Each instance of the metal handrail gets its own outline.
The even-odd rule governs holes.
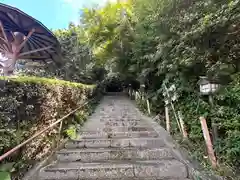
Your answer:
[[[60,119],[56,121],[44,129],[34,135],[30,138],[26,140],[20,144],[10,150],[4,154],[0,156],[0,162],[13,153],[17,150],[24,146],[25,145],[30,142],[34,139],[48,130],[64,120],[68,117],[73,114],[80,109],[89,103],[91,101],[89,101],[83,104],[79,107],[69,113]]]

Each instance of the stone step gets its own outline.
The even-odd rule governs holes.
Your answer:
[[[96,127],[96,124],[89,124],[87,129],[93,131],[102,131],[106,132],[113,131],[131,131],[153,131],[153,128],[151,126],[144,124],[138,124],[130,123],[126,122],[128,123],[108,123],[104,124],[102,123],[98,123]]]
[[[112,118],[114,117],[119,119],[120,118],[128,118],[137,119],[141,119],[142,117],[138,112],[134,111],[128,111],[128,110],[117,107],[117,109],[114,108],[114,109],[108,111],[107,109],[103,111],[100,111],[99,113],[101,116],[101,118]]]
[[[118,118],[114,116],[106,118],[100,118],[100,119],[96,117],[94,118],[94,122],[97,122],[95,121],[100,122],[147,122],[147,121],[139,119],[134,119],[130,117],[126,118],[118,117],[120,118]]]
[[[114,180],[191,180],[187,178],[166,178],[162,179],[164,178],[152,177],[148,178],[144,177],[146,178],[130,177],[132,178],[114,178]],[[66,180],[92,180],[94,179],[78,178],[69,178]],[[102,179],[98,178],[98,180],[113,180],[113,178],[104,178]],[[60,180],[58,179],[46,179],[43,177],[42,176],[41,180]]]
[[[68,149],[64,149],[58,152],[57,153],[57,160],[60,161],[67,161],[72,162],[70,161],[87,162],[92,162],[110,160],[129,160],[133,159],[144,160],[153,160],[170,159],[174,159],[174,157],[171,150],[167,148],[142,149],[130,148],[93,148],[95,149],[89,148],[84,148],[82,149],[74,149],[70,150]]]
[[[87,131],[83,132],[80,132],[79,134],[80,138],[85,139],[89,139],[108,138],[132,138],[149,137],[157,137],[159,136],[157,132],[153,131],[148,131],[130,132],[108,132],[110,133],[105,132]]]
[[[98,124],[101,126],[103,125],[106,126],[131,126],[129,127],[135,126],[146,125],[146,123],[142,122],[132,121],[128,122],[130,121],[126,121],[116,122],[112,121],[112,122],[107,121],[103,123],[102,122]]]
[[[97,119],[102,120],[110,120],[115,121],[115,120],[119,121],[123,120],[127,121],[126,120],[130,121],[134,120],[141,121],[145,121],[145,119],[144,119],[140,116],[134,116],[131,114],[123,114],[126,112],[124,111],[125,112],[121,114],[123,115],[118,116],[120,115],[116,116],[116,112],[111,112],[113,113],[106,115],[108,116],[103,115],[105,116],[99,116],[99,118]]]
[[[101,117],[100,122],[107,122],[105,121],[114,122],[122,122],[122,121],[126,122],[126,121],[130,122],[134,121],[135,122],[145,122],[145,121],[139,118],[125,117],[115,117],[115,115],[112,119],[112,117],[108,118],[102,118]]]
[[[77,179],[75,180],[84,179],[103,179],[110,178],[108,179],[141,178],[143,179],[153,177],[158,177],[159,179],[170,178],[174,179],[175,178],[183,178],[181,179],[187,178],[188,175],[187,170],[184,164],[176,160],[163,160],[159,161],[133,161],[135,162],[128,161],[124,162],[120,161],[114,161],[94,163],[81,163],[77,162],[65,163],[57,163],[46,167],[41,170],[39,175],[41,180],[48,180],[55,179],[62,180]]]
[[[97,124],[98,126],[97,128],[99,129],[100,128],[104,129],[102,128],[111,127],[116,128],[121,127],[119,128],[124,127],[128,127],[132,128],[130,127],[146,126],[146,124],[138,122],[100,122]],[[97,125],[93,123],[94,124],[90,124],[92,125],[88,127],[92,127]],[[150,127],[148,126],[147,126],[148,128]]]
[[[119,126],[117,127],[106,127],[97,129],[96,131],[100,130],[100,131],[102,130],[104,132],[111,132],[111,131],[115,132],[119,132],[128,131],[126,132],[133,131],[137,132],[144,131],[153,131],[155,130],[151,127],[147,126]]]
[[[102,148],[111,147],[115,148],[134,147],[147,147],[151,148],[158,147],[163,147],[165,144],[163,140],[159,138],[124,138],[120,139],[114,138],[112,139],[87,139],[75,140],[71,140],[64,146],[67,148]]]
[[[105,132],[127,132],[131,131],[133,132],[150,131],[154,131],[153,127],[152,127],[149,125],[145,125],[129,126],[113,126],[101,125],[98,123],[94,123],[92,124],[88,124],[87,128],[86,126],[84,130],[84,131],[88,131]],[[83,129],[80,127],[78,127],[79,131],[80,131]]]

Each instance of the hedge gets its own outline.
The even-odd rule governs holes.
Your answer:
[[[56,79],[52,79],[33,77],[22,76],[17,78],[7,78],[1,77],[0,102],[0,155],[6,152],[39,131],[48,126],[59,118],[65,115],[93,97],[96,93],[96,85],[86,85],[78,83],[74,83]],[[27,169],[48,155],[52,150],[56,142],[56,136],[58,132],[58,127],[57,127],[45,133],[10,156],[2,163],[14,162],[15,169],[13,173],[16,179],[21,177]]]

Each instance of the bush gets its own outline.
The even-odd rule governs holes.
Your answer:
[[[184,114],[184,119],[189,137],[189,141],[186,148],[190,150],[192,155],[203,162],[204,162],[203,155],[207,155],[206,147],[202,132],[201,125],[199,119],[200,115],[206,117],[207,122],[210,133],[212,135],[211,125],[211,121],[217,124],[218,130],[218,139],[214,142],[214,147],[218,161],[221,167],[217,170],[225,176],[230,175],[226,172],[235,171],[233,170],[240,166],[240,125],[240,95],[239,97],[240,91],[240,74],[236,74],[231,78],[235,80],[228,85],[222,87],[218,93],[213,96],[214,100],[214,105],[212,108],[208,102],[208,98],[203,96],[199,96],[197,92],[182,91],[180,98],[175,104],[176,106],[176,110],[180,110]],[[178,140],[180,136],[176,121],[172,113],[171,115],[172,123],[172,133]],[[224,166],[225,172],[221,171]],[[232,176],[233,172],[229,173]]]
[[[7,79],[2,78],[1,83],[2,87],[0,93],[0,154],[3,154],[20,143],[51,124],[64,115],[65,115],[93,97],[96,89],[94,85],[86,85],[77,83],[73,83],[61,80],[33,77],[28,77],[11,78]],[[51,152],[52,149],[56,140],[56,136],[58,132],[58,126],[43,134],[13,154],[4,161],[7,162],[16,162],[15,167],[18,173],[20,169],[24,174],[24,168],[26,171],[26,166],[30,166],[40,160]]]
[[[219,133],[219,140],[216,145],[216,149],[219,155],[220,161],[231,165],[235,165],[235,167],[240,167],[240,80],[240,75],[239,73],[233,76],[232,75],[233,82],[232,82],[221,90],[221,91],[215,98],[215,107],[212,111],[212,118],[214,118],[218,125]]]

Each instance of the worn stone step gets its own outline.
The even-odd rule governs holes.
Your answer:
[[[115,128],[120,127],[120,128],[123,127],[129,127],[144,126],[148,126],[146,125],[148,124],[139,122],[135,122],[131,121],[133,122],[102,122],[98,123],[98,128],[102,128],[111,127]],[[93,126],[97,125],[95,124],[91,125]]]
[[[107,133],[112,132],[133,132],[150,131],[154,131],[153,127],[147,126],[149,127],[143,126],[100,126],[92,125],[94,126],[89,126],[83,130],[88,131],[105,132]],[[82,131],[81,127],[79,130],[80,131]]]
[[[105,132],[87,131],[83,132],[80,132],[79,134],[80,138],[85,139],[90,139],[107,138],[132,138],[149,137],[157,137],[159,136],[157,132],[153,131],[148,131],[130,132],[108,132],[110,133]]]
[[[97,119],[102,120],[106,120],[117,121],[115,120],[119,121],[123,120],[125,121],[129,120],[127,121],[136,121],[134,120],[141,121],[145,121],[145,119],[144,119],[140,116],[133,116],[133,114],[129,113],[131,114],[124,114],[127,112],[125,111],[121,114],[123,115],[118,116],[120,115],[115,115],[119,113],[114,112],[110,113],[106,116],[105,115],[103,116],[99,116],[99,118]]]
[[[92,123],[94,124],[88,124],[88,126],[85,126],[85,128],[78,127],[78,131],[83,131],[81,130],[88,131],[105,132],[133,132],[150,131],[154,131],[154,128],[152,126],[148,125],[144,125],[128,126],[112,126],[96,123]]]
[[[114,180],[191,180],[187,178],[167,178],[151,177],[145,178],[147,177],[142,178],[136,177],[133,177],[129,178],[114,178]],[[69,178],[66,180],[92,180],[94,179],[78,178]],[[113,178],[99,178],[96,180],[113,180]],[[43,177],[39,180],[60,180],[55,178],[53,179],[46,179]]]
[[[119,122],[112,121],[112,122],[107,121],[103,123],[102,122],[98,124],[101,126],[101,125],[108,126],[135,126],[146,125],[146,123],[142,122],[132,121],[128,122],[130,121],[119,121],[121,122],[117,121]]]
[[[111,147],[115,148],[132,147],[147,147],[151,148],[158,147],[163,147],[165,144],[163,140],[159,138],[123,138],[119,139],[117,138],[114,138],[110,139],[89,139],[73,140],[69,141],[65,146],[67,148],[100,148]]]
[[[70,179],[99,179],[108,178],[112,179],[129,178],[147,178],[151,177],[166,178],[187,178],[188,175],[187,170],[184,164],[176,160],[163,160],[159,161],[133,161],[135,162],[127,161],[116,161],[93,163],[81,163],[77,162],[65,163],[57,163],[46,167],[40,170],[40,179],[50,180],[51,179],[67,180]]]
[[[140,122],[147,123],[147,121],[139,119],[124,118],[108,117],[110,118],[103,118],[99,119],[95,118],[94,121],[95,122],[102,122],[100,123],[109,122],[119,122],[117,123],[124,122]]]
[[[129,160],[133,159],[144,160],[151,160],[170,159],[174,159],[174,157],[171,150],[167,148],[159,148],[147,149],[149,148],[144,149],[128,148],[85,148],[81,149],[74,149],[70,150],[68,149],[64,149],[58,152],[57,153],[57,160],[60,161],[74,161],[89,162],[109,160]]]
[[[114,122],[119,122],[126,121],[124,122],[129,121],[127,122],[135,121],[140,122],[144,122],[146,121],[139,118],[133,118],[129,116],[130,117],[121,117],[123,116],[118,117],[114,116],[115,117],[104,118],[100,118],[100,122],[107,122],[105,121]]]
[[[96,131],[101,130],[104,132],[109,132],[113,131],[115,132],[119,132],[128,131],[126,132],[133,131],[139,132],[142,131],[154,131],[154,129],[152,127],[148,126],[120,126],[116,127],[107,127],[96,129],[98,130]]]
[[[105,123],[107,124],[99,123],[98,123],[96,128],[96,124],[89,125],[87,129],[93,131],[95,130],[96,131],[110,132],[113,131],[131,131],[153,131],[153,127],[145,124],[138,124],[130,123],[126,122],[128,123]]]

